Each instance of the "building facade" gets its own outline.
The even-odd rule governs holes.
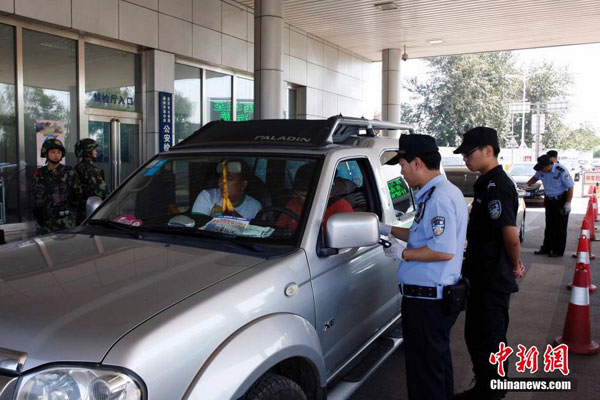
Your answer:
[[[63,140],[67,149],[66,164],[75,165],[74,146],[78,139],[91,137],[99,143],[98,163],[112,189],[151,156],[182,140],[204,124],[213,120],[245,120],[254,118],[254,10],[234,1],[224,0],[0,0],[0,114],[0,228],[9,234],[24,235],[33,229],[29,189],[33,171],[45,161],[39,158],[41,143],[51,136]],[[338,114],[364,116],[366,76],[369,60],[285,23],[283,30],[283,69],[282,118],[320,118]]]

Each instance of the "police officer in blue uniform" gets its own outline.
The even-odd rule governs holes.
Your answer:
[[[443,298],[446,290],[455,287],[461,276],[461,269],[467,222],[467,210],[463,194],[439,172],[441,158],[433,137],[413,134],[400,136],[398,155],[387,163],[400,162],[402,175],[411,187],[420,188],[416,198],[418,210],[411,229],[380,225],[380,233],[387,236],[391,234],[407,243],[406,248],[402,247],[396,239],[391,239],[393,246],[386,250],[387,255],[401,260],[397,275],[402,295],[402,324],[405,343],[406,369],[409,399],[451,399],[453,395],[453,373],[450,346],[450,331],[456,320],[460,310],[449,308]]]
[[[568,217],[571,210],[571,202],[573,195],[573,189],[574,183],[569,173],[568,169],[558,163],[553,162],[548,155],[542,155],[537,159],[537,163],[534,167],[536,174],[526,183],[533,184],[538,180],[542,180],[544,187],[545,224],[544,239],[541,250],[533,252],[538,255],[547,255],[550,257],[562,257],[565,249],[567,235]]]
[[[467,246],[462,272],[469,280],[471,284],[467,305],[465,323],[465,339],[472,363],[476,384],[468,390],[457,395],[454,399],[470,399],[475,400],[498,399],[504,397],[504,392],[490,390],[490,379],[498,379],[497,367],[489,362],[490,353],[498,352],[500,342],[507,342],[506,336],[509,320],[509,302],[510,294],[518,291],[516,280],[524,275],[524,267],[520,257],[520,244],[516,221],[518,198],[515,185],[505,172],[497,159],[500,150],[496,130],[486,127],[477,127],[465,133],[462,144],[453,152],[462,154],[468,169],[482,173],[474,184],[474,198],[469,218],[467,233]]]

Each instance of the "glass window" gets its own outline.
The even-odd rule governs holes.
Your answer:
[[[235,80],[236,90],[236,120],[240,121],[254,120],[254,82],[251,80],[237,77]]]
[[[297,89],[293,88],[289,88],[288,91],[288,119],[296,119],[297,117]]]
[[[0,59],[0,224],[18,222],[18,207],[17,162],[17,141],[15,99],[14,33],[14,28],[9,26],[0,24]]]
[[[180,64],[175,64],[175,77],[174,86],[175,92],[174,97],[175,129],[176,143],[178,143],[200,128],[201,124],[201,69]]]
[[[85,43],[85,77],[86,107],[124,111],[141,111],[141,58],[140,54],[135,54],[102,46]]]
[[[67,150],[66,165],[76,165],[74,146],[78,138],[76,129],[77,123],[77,44],[74,40],[30,30],[23,28],[23,70],[24,92],[24,120],[26,176],[27,182],[31,182],[33,171],[38,165],[45,165],[45,160],[40,157],[40,149],[43,141],[52,137],[57,138],[63,142]],[[31,218],[28,212],[27,218]]]
[[[210,241],[206,245],[219,246],[234,237],[239,239],[268,244],[295,244],[306,221],[306,211],[313,198],[313,182],[318,176],[318,160],[289,154],[267,156],[253,156],[249,153],[241,160],[236,153],[224,154],[192,153],[188,154],[165,154],[156,159],[135,175],[102,205],[91,224],[113,226],[115,221],[125,223],[135,220],[134,229],[185,235],[190,238],[196,236],[199,241]],[[274,203],[275,195],[282,192],[281,173],[265,175],[265,180],[259,179],[251,168],[261,163],[267,170],[277,171],[292,159],[305,168],[298,177],[294,177],[294,191],[285,190],[287,195],[284,203]],[[227,197],[234,209],[224,210],[224,185],[227,185]],[[224,163],[227,169],[226,182],[223,178]],[[285,205],[286,210],[281,207],[272,208],[272,204]],[[222,251],[232,250],[231,246]]]
[[[208,122],[222,119],[228,121],[232,119],[231,115],[232,91],[232,76],[212,71],[206,71],[206,80],[207,112]]]

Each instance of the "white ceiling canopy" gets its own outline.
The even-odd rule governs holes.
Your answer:
[[[381,50],[388,48],[406,49],[409,58],[418,58],[445,55],[484,52],[600,42],[600,0],[594,0],[346,0],[283,0],[285,22],[369,59],[373,61],[381,61]],[[242,4],[253,8],[255,0],[237,0]]]

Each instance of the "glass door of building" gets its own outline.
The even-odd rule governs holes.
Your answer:
[[[116,116],[95,115],[88,115],[88,131],[89,137],[95,140],[98,144],[98,154],[95,165],[104,172],[105,179],[111,191],[113,190],[131,174],[140,164],[140,142],[141,120]]]

